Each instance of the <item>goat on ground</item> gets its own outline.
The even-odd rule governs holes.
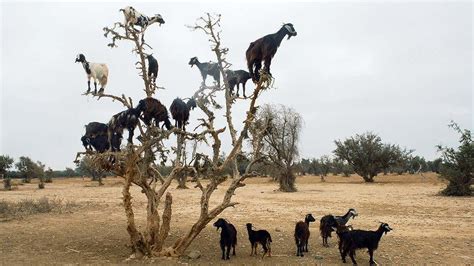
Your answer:
[[[253,254],[257,255],[257,247],[259,243],[262,245],[264,252],[262,258],[268,253],[268,256],[271,257],[271,243],[272,241],[270,233],[266,230],[261,230],[255,231],[252,229],[252,225],[251,223],[247,223],[246,225],[249,237],[249,240],[251,244],[251,252],[250,256],[254,255]]]
[[[245,87],[247,80],[251,78],[250,74],[247,71],[243,70],[238,70],[234,71],[230,70],[225,71],[229,84],[231,96],[233,94],[233,90],[237,84],[237,90],[236,95],[238,98],[239,94],[239,85],[242,84],[243,88],[243,94],[244,98],[246,98],[245,93]]]
[[[342,257],[342,240],[345,234],[353,229],[352,225],[340,225],[336,223],[336,228],[335,226],[336,233],[338,237],[338,249]]]
[[[171,123],[169,119],[168,112],[166,108],[159,100],[149,97],[139,101],[139,103],[136,109],[139,115],[143,114],[142,119],[147,126],[151,126],[151,120],[154,119],[156,127],[159,127],[159,122],[164,122],[163,126],[165,126],[169,131],[171,128]]]
[[[355,209],[352,208],[347,211],[347,213],[342,216],[335,216],[330,214],[328,215],[323,216],[320,221],[320,232],[323,242],[323,246],[328,247],[329,247],[328,240],[329,237],[331,237],[331,234],[337,226],[338,225],[346,225],[350,218],[354,218],[359,215],[358,214]]]
[[[314,222],[315,218],[311,214],[307,214],[305,217],[305,221],[300,221],[296,223],[294,236],[297,248],[297,256],[299,256],[304,257],[303,252],[308,252],[308,243],[310,235],[309,226],[310,222]]]
[[[109,143],[111,143],[113,138],[116,134],[123,135],[123,131],[125,128],[129,131],[128,143],[133,145],[133,140],[134,130],[138,124],[140,114],[139,110],[133,108],[129,108],[129,109],[116,114],[111,118],[108,124],[108,135]],[[112,148],[112,152],[114,147],[110,145]]]
[[[188,64],[192,66],[196,65],[200,71],[201,75],[202,76],[204,85],[207,77],[207,75],[212,76],[219,86],[220,86],[220,71],[217,63],[210,62],[206,63],[200,63],[197,57],[192,57],[194,58],[191,58]]]
[[[190,110],[192,110],[197,106],[195,100],[191,98],[191,100],[190,98],[186,104],[182,99],[178,98],[176,98],[172,103],[170,107],[170,110],[172,117],[175,121],[175,126],[183,130],[184,131],[186,131],[185,127],[189,119],[190,114]]]
[[[221,232],[220,245],[222,252],[222,259],[225,260],[229,260],[230,258],[230,252],[231,246],[233,249],[233,256],[237,255],[236,254],[235,251],[235,247],[237,243],[237,233],[236,228],[232,224],[227,222],[225,219],[219,218],[214,224],[214,225],[217,229],[221,228]]]
[[[381,238],[384,233],[386,234],[392,230],[394,230],[386,223],[381,223],[379,227],[376,231],[354,230],[346,232],[342,236],[342,249],[343,251],[341,255],[343,261],[345,264],[347,255],[348,253],[354,265],[358,265],[355,259],[356,250],[359,249],[367,248],[370,258],[369,262],[371,266],[376,264],[373,258],[373,253],[378,247],[379,242]]]
[[[83,54],[78,54],[75,61],[76,63],[79,62],[82,64],[85,71],[87,75],[88,83],[88,88],[86,92],[87,95],[91,90],[90,83],[91,77],[94,81],[94,94],[97,94],[97,82],[98,80],[101,86],[101,87],[99,91],[99,95],[103,93],[108,80],[109,71],[107,65],[102,63],[92,63],[88,62]]]
[[[284,37],[288,34],[288,39],[298,34],[291,23],[287,23],[282,26],[278,32],[271,34],[269,34],[251,43],[250,44],[246,52],[246,56],[248,69],[253,81],[256,83],[259,81],[260,76],[259,72],[262,65],[262,61],[264,61],[266,74],[267,73],[271,76],[270,69],[271,61],[274,56]]]

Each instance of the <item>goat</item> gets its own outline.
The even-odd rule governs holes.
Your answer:
[[[110,144],[107,135],[98,135],[93,137],[84,135],[81,138],[82,143],[86,150],[92,150],[93,147],[98,153],[103,153],[110,149]],[[111,143],[113,152],[114,151],[120,151],[120,146],[122,138],[122,134],[114,134]]]
[[[242,84],[243,88],[243,94],[244,98],[246,98],[245,93],[245,87],[247,80],[251,78],[250,74],[247,71],[243,70],[238,70],[234,71],[230,70],[226,70],[225,72],[228,80],[230,89],[230,93],[233,94],[233,91],[236,84],[237,86],[237,92],[236,94],[238,98],[239,94],[239,85]]]
[[[333,226],[334,228],[338,225],[345,225],[349,220],[352,216],[353,219],[358,215],[355,209],[351,208],[352,209],[349,209],[345,215],[341,216],[334,216],[330,214],[328,215],[323,216],[320,221],[320,232],[323,242],[323,246],[328,247],[329,247],[328,240],[328,238],[332,236],[331,235],[332,231],[334,231]]]
[[[299,256],[304,257],[303,252],[308,252],[308,243],[310,235],[309,226],[310,222],[314,222],[315,218],[311,214],[307,214],[305,217],[305,221],[300,221],[296,223],[294,236],[297,248],[297,256]]]
[[[172,103],[170,107],[170,111],[173,119],[175,120],[175,126],[183,130],[184,131],[186,131],[185,127],[189,119],[190,110],[192,110],[197,106],[195,100],[191,98],[191,100],[190,98],[186,104],[182,99],[178,98],[176,98]]]
[[[143,29],[154,23],[158,22],[160,26],[165,23],[165,22],[160,14],[155,14],[154,16],[150,17],[147,16],[142,14],[136,10],[136,9],[131,6],[128,6],[124,8],[119,10],[119,11],[123,12],[125,19],[124,23],[125,27],[133,25],[139,26]],[[128,35],[128,30],[127,33]]]
[[[250,256],[254,255],[253,254],[257,255],[257,247],[259,242],[262,246],[264,251],[262,258],[268,253],[268,256],[271,257],[271,243],[272,241],[270,233],[266,230],[261,230],[255,231],[252,229],[252,225],[251,223],[247,223],[246,225],[249,237],[249,240],[251,244],[251,252]]]
[[[370,258],[369,262],[371,266],[372,265],[376,264],[373,258],[373,253],[378,247],[379,242],[381,238],[384,233],[386,234],[392,230],[394,230],[386,223],[381,223],[379,227],[376,231],[354,230],[346,232],[342,236],[342,247],[343,251],[341,255],[343,261],[345,264],[347,255],[348,253],[354,265],[358,265],[354,257],[357,249],[367,248]]]
[[[340,225],[336,223],[335,229],[338,237],[338,248],[341,255],[342,257],[342,240],[345,234],[346,233],[352,230],[354,230],[353,229],[352,225]]]
[[[166,108],[160,101],[150,97],[138,101],[140,102],[136,108],[140,116],[141,112],[143,115],[142,119],[147,126],[150,126],[152,118],[155,120],[156,127],[159,127],[159,122],[164,122],[164,126],[169,130],[171,129],[171,123],[169,119],[168,112]]]
[[[102,123],[98,122],[91,122],[86,125],[85,126],[86,132],[84,136],[89,137],[94,137],[100,135],[107,135],[108,129],[108,128],[107,124]]]
[[[237,233],[236,228],[232,224],[221,218],[220,218],[213,224],[219,231],[219,228],[221,228],[221,232],[220,245],[222,252],[222,260],[229,260],[230,258],[230,252],[231,246],[233,249],[233,256],[237,255],[236,254],[235,251],[235,247],[237,243]],[[225,250],[227,247],[227,251]]]
[[[202,76],[204,85],[207,77],[207,75],[212,76],[219,86],[220,86],[220,71],[217,63],[210,62],[206,63],[200,63],[197,57],[192,57],[194,58],[191,58],[188,64],[192,66],[196,65],[200,71],[201,75]]]
[[[129,131],[128,143],[133,145],[133,140],[134,130],[138,123],[140,114],[139,110],[133,108],[129,108],[129,109],[116,114],[111,118],[108,124],[108,134],[109,144],[111,144],[113,136],[117,134],[122,135],[125,128]],[[110,145],[110,146],[114,152],[113,147],[114,146]]]
[[[148,65],[148,76],[150,80],[151,83],[152,81],[155,85],[158,72],[159,66],[157,60],[150,54],[151,55],[147,55]]]
[[[288,34],[288,39],[298,34],[291,23],[287,23],[282,26],[278,32],[271,34],[269,34],[251,43],[250,44],[246,52],[246,56],[248,69],[254,83],[258,82],[260,77],[259,70],[261,69],[262,61],[264,61],[265,65],[265,71],[271,76],[270,69],[271,61],[274,56],[284,37]]]
[[[76,63],[79,62],[82,64],[85,71],[87,75],[88,81],[88,89],[86,93],[87,94],[89,93],[91,89],[90,84],[91,77],[94,81],[94,88],[95,86],[94,94],[97,94],[97,82],[98,80],[101,86],[101,87],[99,91],[99,95],[103,93],[108,80],[109,71],[107,65],[102,63],[92,63],[88,62],[83,54],[78,54],[75,61]]]

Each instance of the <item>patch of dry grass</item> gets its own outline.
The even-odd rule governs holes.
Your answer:
[[[48,213],[52,212],[57,213],[62,213],[70,211],[74,208],[78,206],[76,203],[69,201],[64,201],[61,199],[56,198],[54,199],[50,199],[46,197],[43,197],[35,200],[33,199],[24,199],[20,201],[16,202],[12,202],[4,200],[0,200],[0,221],[11,220],[11,219],[20,218],[30,215],[42,213]]]

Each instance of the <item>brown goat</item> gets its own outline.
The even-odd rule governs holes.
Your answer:
[[[262,65],[263,60],[265,64],[265,71],[271,75],[270,70],[271,61],[282,41],[287,34],[289,39],[293,36],[298,35],[291,23],[287,23],[282,26],[278,32],[271,34],[269,34],[251,43],[250,43],[249,47],[246,52],[246,56],[248,68],[250,74],[255,84],[259,81],[259,72]]]
[[[294,236],[297,248],[297,256],[299,256],[304,257],[303,252],[308,252],[308,243],[310,235],[309,226],[310,222],[314,222],[315,218],[311,214],[307,214],[305,217],[305,221],[300,221],[296,223]]]
[[[168,112],[165,106],[159,101],[153,98],[150,97],[143,99],[141,99],[136,109],[144,115],[142,119],[147,126],[151,126],[150,125],[153,118],[157,127],[159,127],[159,122],[164,122],[164,125],[168,130],[171,129],[171,123],[168,116]]]

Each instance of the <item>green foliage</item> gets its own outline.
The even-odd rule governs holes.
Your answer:
[[[41,182],[44,175],[44,164],[38,161],[37,163],[33,162],[29,157],[21,156],[18,161],[15,165],[18,170],[19,175],[22,179],[23,177],[23,182],[28,183],[30,183],[32,178],[39,178]]]
[[[449,181],[448,186],[441,193],[448,196],[472,196],[472,187],[474,175],[474,143],[473,143],[471,131],[466,129],[462,130],[456,123],[451,122],[450,126],[461,135],[459,142],[460,144],[457,149],[442,146],[438,146],[438,150],[442,152],[443,160],[443,164],[441,168],[441,176]]]
[[[388,168],[403,164],[411,152],[400,148],[399,146],[383,143],[380,137],[373,133],[369,132],[363,134],[354,136],[343,141],[337,140],[335,141],[336,147],[334,153],[337,159],[342,160],[346,162],[353,167],[353,170],[362,177],[367,182],[373,182],[375,176]]]
[[[428,161],[427,163],[427,166],[429,170],[430,171],[440,174],[440,171],[442,163],[442,159],[440,158],[436,159],[432,161]]]
[[[14,161],[13,158],[12,158],[7,155],[0,155],[0,176],[5,176],[8,170],[12,166]]]
[[[88,157],[87,156],[82,158],[77,167],[75,171],[70,168],[66,168],[66,174],[68,174],[64,176],[70,176],[68,177],[75,176],[77,172],[78,173],[79,173],[86,176],[90,176],[92,179],[92,181],[98,181],[100,186],[101,184],[102,186],[102,178],[104,178],[106,173],[102,168],[94,164],[92,160]]]

